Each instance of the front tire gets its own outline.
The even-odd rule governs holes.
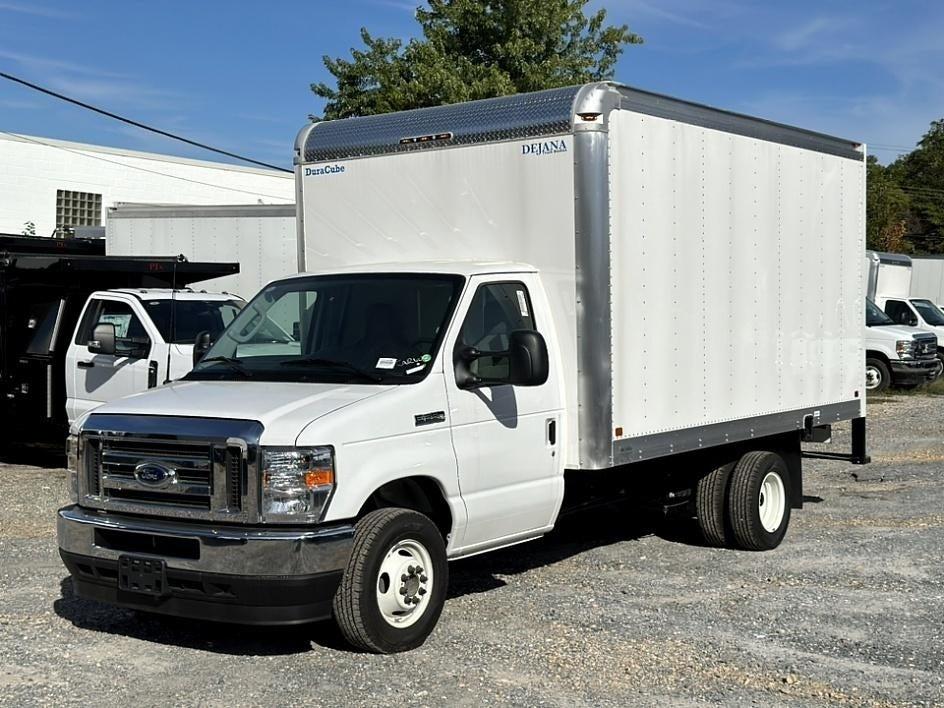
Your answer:
[[[784,459],[775,453],[764,451],[751,451],[742,456],[732,472],[728,495],[728,514],[736,546],[741,549],[761,551],[774,549],[780,544],[790,523],[791,495],[790,479]]]
[[[871,357],[866,359],[866,390],[875,393],[881,392],[887,389],[891,382],[891,375],[888,366],[880,359]]]
[[[448,582],[448,570],[444,540],[439,530],[428,517],[415,511],[399,508],[385,508],[368,513],[356,524],[352,553],[333,603],[335,619],[346,640],[359,649],[383,654],[406,651],[422,645],[435,627],[444,606]]]

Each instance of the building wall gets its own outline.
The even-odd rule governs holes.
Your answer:
[[[100,224],[104,226],[106,210],[118,202],[138,202],[201,205],[214,204],[292,203],[294,199],[294,179],[292,174],[156,154],[115,149],[27,136],[14,136],[0,133],[0,232],[21,233],[26,222],[34,222],[37,236],[51,236],[56,228],[57,190],[101,194]],[[286,144],[286,155],[290,154],[291,145]]]

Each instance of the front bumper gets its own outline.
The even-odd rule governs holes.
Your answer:
[[[57,525],[60,554],[72,577],[77,595],[125,607],[186,617],[251,624],[295,624],[328,618],[331,613],[331,603],[352,548],[353,527],[347,524],[303,529],[288,529],[226,526],[137,517],[85,510],[75,505],[59,510]],[[122,590],[118,582],[118,559],[124,555],[163,560],[166,567],[166,584],[160,596]]]
[[[933,381],[941,374],[941,362],[936,357],[931,359],[917,360],[903,360],[891,362],[892,379],[894,384],[912,384]]]

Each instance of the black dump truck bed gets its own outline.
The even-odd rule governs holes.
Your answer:
[[[98,252],[99,244],[94,240],[67,239],[63,240],[0,236],[0,425],[7,440],[40,441],[61,441],[67,426],[65,406],[65,357],[69,342],[88,296],[95,291],[119,288],[181,288],[193,283],[239,272],[239,263],[190,262],[182,257],[110,257]]]

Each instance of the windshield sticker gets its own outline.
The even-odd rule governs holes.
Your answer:
[[[405,374],[413,374],[418,372],[425,368],[425,364],[421,364],[421,365],[405,370]]]
[[[421,357],[421,361],[425,363],[426,363],[430,362],[432,358],[430,354],[423,354]]]
[[[520,290],[516,291],[519,307],[520,313],[522,317],[528,317],[529,314],[526,297],[524,291]]]
[[[397,359],[388,357],[382,357],[377,360],[375,367],[377,369],[388,369],[386,370],[394,369],[397,364]]]

